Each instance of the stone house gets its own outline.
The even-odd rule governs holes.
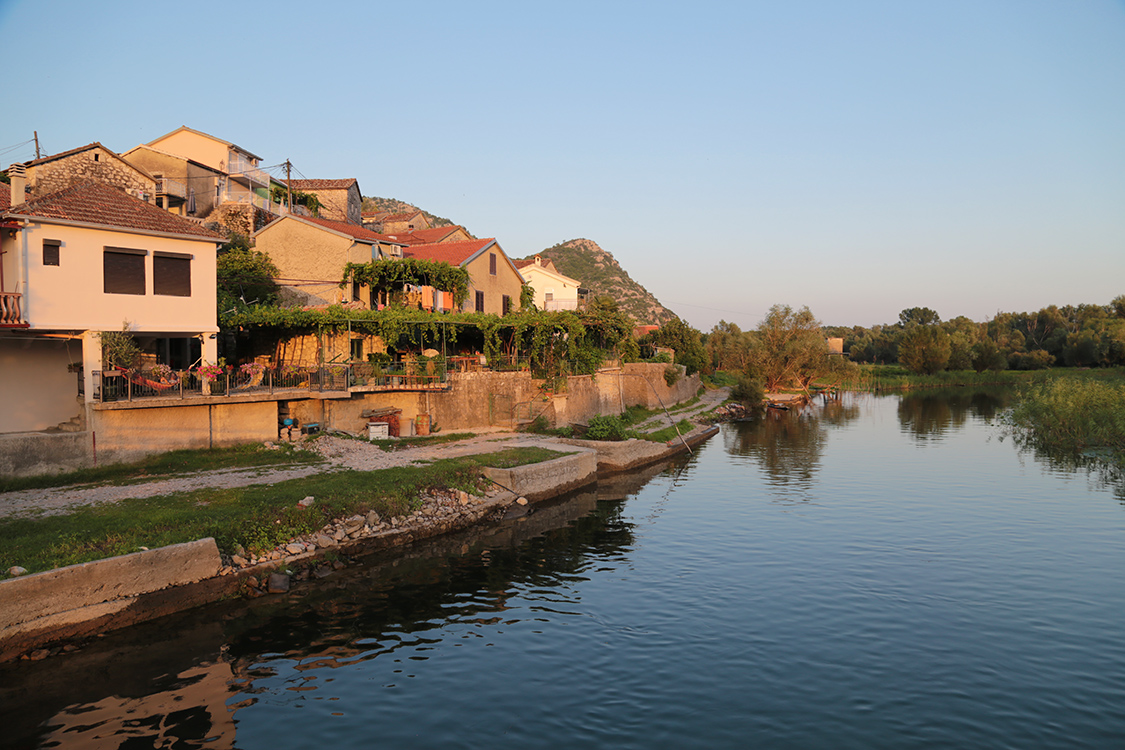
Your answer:
[[[278,283],[283,286],[282,303],[309,306],[346,303],[357,301],[372,308],[370,289],[353,285],[349,288],[341,288],[340,283],[346,263],[365,263],[382,258],[401,258],[403,245],[356,224],[319,218],[290,215],[278,218],[253,234],[256,249],[267,254],[280,271]]]
[[[103,369],[100,334],[105,331],[121,331],[126,320],[138,342],[155,360],[181,370],[199,359],[216,361],[216,249],[223,239],[198,224],[179,217],[103,183],[89,180],[0,210],[0,296],[8,313],[0,320],[0,391],[10,396],[0,415],[0,433],[43,431],[67,421],[88,425],[95,392],[94,373]],[[74,372],[81,365],[78,384]]]
[[[435,244],[439,243],[468,241],[473,239],[463,227],[455,225],[418,229],[407,232],[399,232],[387,235],[407,245]]]
[[[522,276],[494,238],[410,246],[404,250],[404,257],[446,262],[466,269],[470,276],[469,294],[461,309],[467,312],[479,312],[503,315],[518,309],[523,283]],[[451,309],[444,294],[429,289],[430,305],[425,300],[426,290],[423,288],[423,307],[444,310]]]
[[[404,234],[420,229],[428,229],[432,227],[421,210],[395,213],[391,212],[380,212],[362,215],[362,223],[369,229],[389,235]]]
[[[320,203],[319,217],[326,219],[359,225],[363,225],[361,210],[362,198],[356,178],[346,179],[293,179],[288,182],[292,190],[315,195]]]
[[[152,149],[181,157],[208,168],[218,174],[215,192],[214,204],[231,203],[244,203],[275,213],[280,213],[280,208],[269,199],[270,177],[260,166],[260,157],[230,142],[205,133],[183,126],[145,144]],[[197,202],[197,214],[203,217],[207,215],[198,210]],[[197,190],[196,199],[198,203],[201,196]]]
[[[544,259],[538,254],[531,259],[513,261],[524,279],[534,290],[534,302],[538,309],[550,311],[557,310],[580,310],[585,304],[589,295],[588,290],[582,287],[581,282],[559,272],[550,259]]]
[[[25,180],[25,193],[23,197],[17,196],[15,202],[38,197],[66,188],[76,183],[94,180],[116,188],[147,202],[154,203],[156,193],[156,179],[144,169],[125,160],[122,156],[95,142],[72,150],[11,166],[10,172],[21,173]]]

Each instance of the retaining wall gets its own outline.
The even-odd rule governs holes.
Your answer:
[[[594,450],[587,448],[577,453],[548,461],[505,469],[486,467],[482,470],[485,476],[494,481],[502,487],[525,497],[531,501],[537,501],[566,492],[596,481],[598,466],[597,454]]]

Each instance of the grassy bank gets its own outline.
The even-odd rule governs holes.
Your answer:
[[[479,476],[481,465],[508,467],[552,459],[565,454],[540,448],[515,448],[488,454],[438,461],[422,466],[401,467],[369,472],[337,471],[278,483],[226,489],[209,489],[164,496],[133,499],[82,508],[66,515],[37,518],[0,519],[0,571],[19,565],[33,572],[207,537],[215,537],[221,551],[232,553],[239,545],[250,552],[267,550],[294,537],[318,530],[331,520],[373,510],[387,517],[406,514],[417,507],[419,495],[426,489],[447,487],[479,492],[486,487]],[[305,509],[296,504],[308,495],[317,501]]]
[[[1025,386],[1035,383],[1047,382],[1063,377],[1074,378],[1087,381],[1125,382],[1125,368],[1105,368],[1089,369],[1055,368],[1031,371],[1002,370],[997,372],[989,371],[978,373],[972,370],[960,371],[944,371],[929,375],[912,373],[897,365],[859,365],[855,376],[839,384],[839,389],[857,391],[885,391],[978,386]]]
[[[282,443],[274,449],[265,448],[261,443],[225,448],[194,450],[178,450],[148,457],[138,462],[109,464],[65,473],[27,477],[0,477],[0,492],[79,485],[114,484],[126,484],[162,476],[193,473],[214,469],[268,467],[315,463],[323,460],[315,454],[301,449],[298,444]]]

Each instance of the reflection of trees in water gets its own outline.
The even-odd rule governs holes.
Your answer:
[[[1047,447],[1036,442],[1033,435],[1023,430],[1007,425],[1004,430],[1002,439],[1011,439],[1017,450],[1023,455],[1027,455],[1050,472],[1062,474],[1085,474],[1092,484],[1101,489],[1111,491],[1121,504],[1125,504],[1125,465],[1122,457],[1114,455],[1112,451],[1095,449],[1083,451],[1079,453],[1070,453]]]
[[[786,411],[769,409],[756,421],[737,423],[723,432],[724,446],[728,453],[755,458],[773,486],[783,494],[804,493],[812,488],[821,460],[829,426],[841,426],[858,417],[861,408],[849,397],[816,402]]]
[[[1005,392],[996,389],[982,390],[956,389],[943,389],[901,395],[898,407],[898,416],[902,430],[919,440],[939,439],[952,429],[960,429],[970,417],[988,420],[994,416],[1007,404],[1008,398]]]

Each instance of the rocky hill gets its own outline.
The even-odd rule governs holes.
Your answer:
[[[676,317],[675,313],[665,307],[643,286],[631,278],[610,253],[604,250],[594,241],[580,238],[564,242],[542,251],[540,255],[545,258],[550,258],[561,273],[579,280],[595,296],[605,295],[616,299],[623,310],[630,314],[639,324],[662,324]]]
[[[451,226],[455,223],[449,219],[437,216],[416,206],[397,199],[365,196],[362,199],[361,210],[365,213],[383,212],[404,213],[404,212],[421,210],[432,226]]]

